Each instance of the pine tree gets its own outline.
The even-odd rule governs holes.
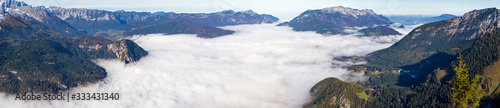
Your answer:
[[[454,79],[453,95],[453,99],[455,103],[456,106],[461,107],[477,107],[479,104],[480,99],[483,95],[484,94],[484,90],[483,90],[478,82],[479,81],[479,77],[477,74],[471,81],[469,77],[468,69],[465,68],[465,62],[464,64],[462,58],[461,54],[458,58],[459,60],[459,65],[453,69],[456,73],[456,75]]]

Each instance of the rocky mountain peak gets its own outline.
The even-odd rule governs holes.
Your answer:
[[[17,8],[18,7],[28,6],[27,4],[21,1],[21,2],[13,0],[1,0],[2,6],[3,7]]]
[[[43,20],[46,16],[47,18],[47,13],[43,7],[34,7],[25,3],[21,1],[21,2],[13,0],[2,0],[2,5],[1,9],[3,13],[4,14],[8,14],[27,19],[33,18],[41,22],[43,22]]]
[[[257,13],[252,10],[247,10],[245,11],[242,12],[248,14],[252,15],[256,15]]]
[[[462,18],[469,19],[474,18],[482,14],[488,14],[494,12],[498,13],[500,10],[499,10],[495,8],[485,8],[487,9],[474,10],[464,14],[462,17]]]
[[[452,22],[449,26],[450,30],[447,30],[447,33],[453,35],[466,32],[467,31],[473,30],[477,30],[472,33],[465,36],[461,36],[460,39],[470,40],[478,38],[484,33],[487,31],[497,27],[500,27],[500,10],[495,8],[485,8],[487,9],[475,10],[474,10],[464,14],[462,17],[453,18],[448,20],[448,21]]]
[[[293,30],[298,31],[315,31],[318,33],[326,35],[345,34],[350,34],[344,31],[345,27],[357,27],[370,26],[368,27],[379,25],[388,25],[393,23],[392,21],[382,15],[378,15],[371,10],[367,9],[360,10],[358,9],[353,9],[348,7],[336,6],[337,7],[332,7],[314,10],[308,10],[302,13],[298,16],[293,19],[289,22],[286,22],[278,25],[287,25],[293,27]]]
[[[353,16],[366,15],[376,15],[374,11],[373,13],[373,10],[367,9],[357,10],[359,9],[354,9],[347,7],[340,6],[336,6],[336,7],[323,8],[321,11],[321,12],[326,13],[340,13]]]

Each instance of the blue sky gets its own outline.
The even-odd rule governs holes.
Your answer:
[[[42,5],[47,6],[56,6],[70,8],[82,8],[101,9],[113,11],[117,10],[138,11],[145,11],[154,12],[159,11],[185,13],[198,13],[213,12],[230,9],[239,11],[240,10],[253,10],[258,13],[265,13],[274,15],[282,19],[291,19],[306,10],[311,9],[319,9],[327,7],[340,6],[338,5],[359,9],[373,9],[376,13],[386,15],[437,15],[445,13],[457,15],[461,15],[466,12],[476,9],[480,9],[492,7],[500,7],[500,0],[132,0],[51,0],[20,0],[32,5],[38,6]]]

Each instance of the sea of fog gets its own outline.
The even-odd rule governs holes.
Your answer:
[[[108,76],[101,82],[65,91],[71,93],[86,92],[92,93],[96,92],[120,93],[120,100],[93,101],[89,100],[83,101],[24,101],[14,100],[16,96],[1,94],[0,107],[64,107],[68,108],[83,107],[137,107],[148,108],[153,107],[176,108],[292,108],[301,107],[309,101],[309,91],[314,84],[325,78],[334,77],[344,80],[349,80],[349,72],[341,67],[332,65],[332,61],[339,65],[350,65],[352,64],[331,60],[335,57],[352,56],[363,56],[371,52],[388,47],[403,37],[403,35],[391,36],[359,37],[352,35],[343,35],[325,36],[312,32],[297,32],[288,27],[275,26],[275,24],[259,24],[255,25],[245,25],[221,27],[221,28],[237,31],[234,34],[211,39],[202,39],[190,34],[167,35],[155,34],[136,36],[129,38],[148,51],[149,55],[134,63],[125,64],[117,60],[93,60],[97,64],[107,70]],[[396,29],[404,34],[408,33],[414,26],[401,29]]]

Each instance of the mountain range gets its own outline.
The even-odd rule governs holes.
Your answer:
[[[263,14],[258,14],[250,10],[239,12],[237,12],[230,10],[212,13],[198,13],[194,14],[182,13],[158,13],[154,14],[149,12],[127,12],[122,10],[113,12],[102,10],[91,9],[73,8],[49,7],[48,10],[77,29],[85,32],[90,35],[102,36],[114,38],[119,38],[124,35],[137,35],[133,33],[144,34],[156,33],[173,34],[177,34],[181,33],[190,34],[196,34],[200,37],[208,38],[209,37],[215,37],[230,34],[234,31],[223,30],[215,27],[244,24],[251,24],[272,23],[278,21],[279,19],[271,15]],[[137,31],[127,32],[136,29],[141,29],[146,31]],[[171,29],[171,31],[163,31],[166,29]],[[203,32],[205,29],[210,33]],[[194,28],[197,30],[189,29],[189,28]],[[171,32],[173,31],[181,31],[179,32]]]

